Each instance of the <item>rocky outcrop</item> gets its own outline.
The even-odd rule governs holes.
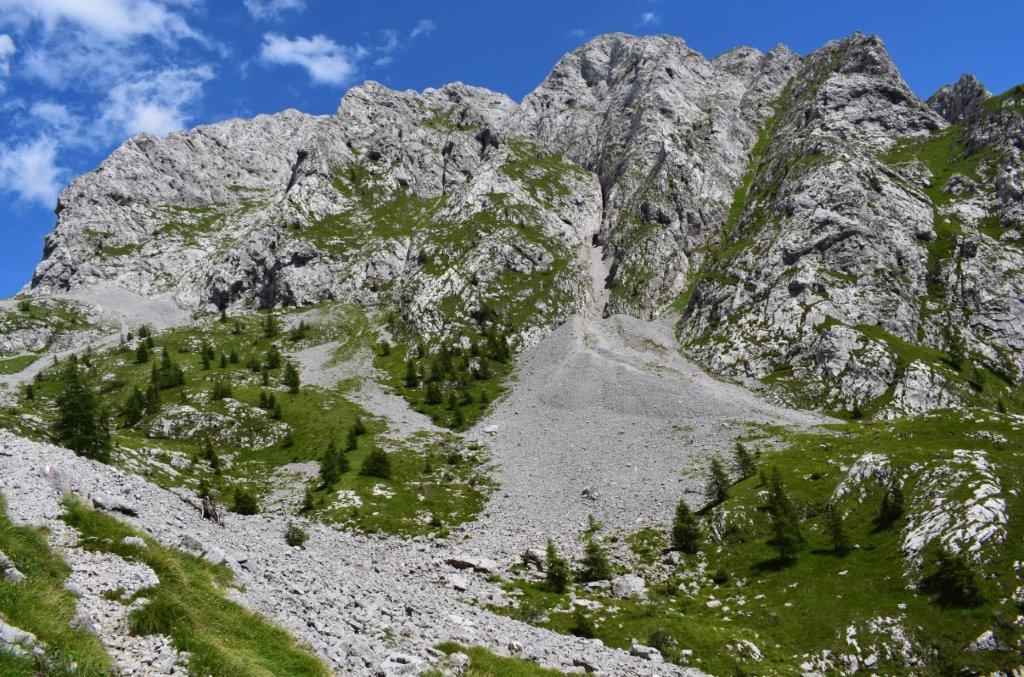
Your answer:
[[[955,84],[942,86],[927,100],[928,104],[948,122],[957,123],[970,113],[981,103],[992,95],[987,89],[973,74],[963,74]]]
[[[927,164],[956,132],[909,91],[878,38],[856,35],[811,54],[778,100],[777,109],[750,169],[750,192],[734,203],[735,223],[728,224],[725,239],[696,279],[679,329],[689,351],[721,372],[763,379],[786,387],[780,391],[796,401],[855,411],[871,408],[888,416],[912,414],[976,399],[966,381],[957,327],[973,323],[959,313],[974,303],[954,296],[966,281],[970,288],[1015,286],[1014,277],[986,267],[1009,269],[1020,252],[968,233],[938,179],[958,157]],[[1012,380],[1019,365],[1007,364],[1005,349],[1018,343],[1015,329],[1004,328],[1000,333],[990,332],[984,344],[967,339],[969,351],[1003,356],[988,363]],[[975,306],[970,314],[991,316],[985,325],[996,325],[1020,296],[1007,289],[1008,295],[979,293],[988,309]],[[922,342],[935,350],[917,354],[914,346]],[[1000,395],[986,394],[990,405]]]

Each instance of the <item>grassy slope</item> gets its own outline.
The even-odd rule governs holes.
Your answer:
[[[225,324],[213,318],[154,337],[154,356],[167,347],[174,361],[185,369],[185,385],[161,391],[161,400],[165,408],[186,401],[201,411],[231,415],[227,402],[208,399],[215,383],[230,382],[233,400],[257,407],[261,392],[272,393],[281,410],[281,421],[289,427],[290,436],[262,449],[221,443],[215,447],[223,467],[218,473],[202,455],[204,439],[151,439],[146,434],[157,415],[148,415],[135,427],[125,427],[120,411],[132,387],[147,388],[154,357],[146,364],[136,364],[134,339],[129,348],[90,356],[90,378],[116,423],[113,438],[124,452],[114,456],[117,462],[163,486],[198,486],[203,479],[219,492],[224,503],[232,504],[234,488],[245,487],[264,498],[273,488],[270,476],[287,464],[319,461],[331,439],[342,449],[358,416],[368,430],[348,454],[351,469],[334,486],[316,488],[314,516],[327,521],[341,521],[359,529],[413,535],[451,527],[477,515],[492,487],[482,474],[483,452],[456,454],[457,460],[448,460],[460,446],[455,437],[435,436],[410,440],[388,437],[386,421],[372,417],[346,394],[359,383],[349,380],[331,389],[303,385],[297,394],[289,394],[282,383],[284,366],[268,371],[268,385],[262,384],[262,375],[246,366],[252,358],[263,364],[273,343],[283,352],[337,340],[342,360],[368,345],[374,335],[364,314],[354,308],[328,308],[323,321],[310,323],[304,338],[294,339],[283,328],[275,338],[264,337],[265,314],[231,318]],[[46,370],[35,386],[35,399],[22,399],[18,411],[0,413],[0,423],[23,434],[43,439],[54,414],[52,402],[62,387],[59,367]],[[388,450],[394,471],[391,480],[362,477],[358,473],[366,457],[375,446]],[[353,490],[364,505],[358,512],[334,507],[337,491]],[[203,370],[200,350],[204,341],[216,353],[209,370]],[[256,418],[247,432],[262,437],[270,429]],[[219,367],[219,354],[238,353],[238,363]],[[41,418],[42,425],[20,417],[25,412]],[[373,491],[379,483],[392,497]],[[434,469],[427,473],[427,457]]]
[[[193,674],[270,676],[275,675],[329,675],[330,671],[315,657],[297,644],[286,632],[227,598],[223,590],[231,584],[232,577],[229,569],[160,545],[146,536],[147,547],[143,548],[122,544],[123,537],[143,535],[110,516],[87,508],[82,503],[67,501],[65,521],[81,533],[83,547],[100,552],[110,552],[130,561],[138,561],[152,568],[160,580],[160,584],[142,593],[150,601],[130,616],[131,630],[137,634],[164,634],[170,636],[177,650],[193,653],[189,668]]]
[[[712,521],[723,536],[706,541],[698,556],[684,556],[679,566],[659,566],[668,543],[665,530],[651,529],[632,535],[633,569],[647,575],[652,592],[650,603],[615,600],[577,588],[577,595],[598,599],[607,609],[589,614],[597,627],[597,636],[611,646],[628,647],[631,638],[650,642],[656,629],[667,631],[667,650],[693,649],[692,664],[717,674],[765,673],[792,674],[807,655],[829,649],[838,654],[847,653],[846,628],[856,626],[861,647],[884,641],[866,628],[867,621],[880,617],[898,618],[913,643],[915,653],[929,658],[923,674],[947,674],[965,665],[981,672],[1018,665],[1015,651],[968,652],[965,647],[985,630],[993,629],[1001,641],[1015,647],[1022,628],[1013,622],[1020,610],[1010,596],[1021,582],[1013,564],[1024,558],[1020,521],[1024,508],[1020,498],[1022,461],[1017,451],[1024,446],[1024,427],[1019,419],[984,414],[962,417],[947,412],[918,420],[835,425],[830,431],[786,436],[789,444],[782,452],[764,451],[758,465],[778,467],[802,518],[801,528],[808,545],[793,563],[779,563],[770,543],[763,487],[756,476],[734,485],[726,502],[704,516],[705,535]],[[990,559],[981,569],[986,602],[977,608],[940,607],[928,596],[907,588],[920,575],[900,553],[906,517],[883,529],[875,522],[882,490],[867,484],[863,504],[849,496],[839,504],[848,512],[846,526],[856,546],[847,556],[834,555],[825,527],[824,506],[845,474],[845,469],[866,451],[884,453],[907,478],[904,485],[909,513],[922,472],[948,459],[955,448],[986,450],[1001,482],[1010,517],[1006,542],[990,550]],[[511,614],[535,620],[564,633],[576,624],[564,596],[555,595],[536,584],[520,581],[510,585],[524,591],[527,603]],[[743,660],[726,646],[740,639],[752,640],[764,654],[764,661]],[[880,652],[879,673],[902,673],[907,667]],[[697,580],[697,592],[679,592],[678,584]],[[709,579],[713,572],[721,572],[726,581],[719,585]],[[705,564],[707,576],[695,575],[698,563]],[[708,608],[711,597],[721,601],[722,607]]]
[[[18,583],[0,577],[0,615],[6,622],[33,634],[48,646],[47,654],[48,674],[96,676],[109,674],[111,660],[98,639],[83,631],[70,629],[69,625],[75,614],[76,599],[62,587],[68,575],[68,568],[60,556],[50,550],[43,531],[13,525],[7,517],[5,501],[0,496],[0,551],[6,554],[27,578]],[[12,677],[29,677],[39,674],[42,666],[34,660],[20,659],[0,651],[0,674]]]
[[[556,677],[565,673],[540,667],[536,664],[522,659],[502,657],[482,647],[467,647],[450,642],[439,645],[437,648],[447,654],[459,652],[466,654],[470,657],[470,664],[461,674],[465,677]],[[436,671],[425,673],[426,677],[438,677],[442,674]]]

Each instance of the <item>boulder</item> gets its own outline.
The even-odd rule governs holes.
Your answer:
[[[641,576],[634,574],[628,574],[616,577],[612,581],[612,596],[621,599],[640,599],[646,597],[647,593],[646,585],[644,580]]]

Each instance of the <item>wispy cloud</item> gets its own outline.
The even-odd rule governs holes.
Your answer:
[[[44,135],[25,143],[13,146],[0,145],[0,190],[17,195],[19,200],[52,207],[63,183],[64,173],[56,164],[57,150],[57,141]]]
[[[409,33],[409,37],[413,39],[423,36],[429,36],[436,28],[436,22],[430,19],[420,19]]]
[[[641,15],[639,25],[644,26],[654,26],[659,25],[661,20],[659,15],[651,11],[641,12]]]
[[[32,21],[40,22],[47,33],[59,32],[67,25],[72,25],[109,40],[125,41],[143,36],[152,37],[167,43],[190,38],[205,42],[205,38],[190,25],[182,13],[171,8],[180,3],[151,0],[0,0],[0,10],[4,23],[11,25],[23,25]]]
[[[357,70],[357,62],[368,53],[363,47],[351,47],[340,45],[323,35],[290,38],[274,33],[266,33],[264,37],[260,57],[265,63],[281,65],[296,65],[305,69],[314,83],[319,84],[338,86],[346,84],[352,80]]]
[[[146,132],[160,136],[185,128],[192,119],[193,107],[202,95],[203,85],[214,76],[211,66],[205,65],[192,68],[171,68],[156,72],[144,73],[134,80],[121,83],[111,90],[105,102],[99,124],[115,133],[131,135]]]
[[[289,11],[301,11],[305,9],[305,4],[304,0],[244,0],[244,6],[252,17],[257,20],[279,20],[284,12]]]
[[[0,34],[0,92],[4,91],[6,87],[4,80],[10,73],[10,62],[11,58],[17,50],[13,39],[7,34]]]
[[[587,33],[584,29],[580,28],[573,28],[566,33],[567,36],[572,38],[581,39],[587,35]]]

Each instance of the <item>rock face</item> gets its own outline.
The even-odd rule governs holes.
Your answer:
[[[965,74],[953,85],[942,85],[926,102],[937,112],[948,122],[953,123],[959,122],[983,102],[992,95],[985,87],[973,74]]]
[[[804,404],[896,416],[981,400],[993,406],[1016,384],[1023,366],[1021,225],[1024,220],[1024,120],[1020,87],[994,98],[970,75],[940,90],[925,104],[909,90],[878,38],[856,34],[801,57],[781,45],[766,53],[739,47],[709,61],[675,37],[605,34],[570,52],[521,104],[490,91],[458,84],[417,92],[396,92],[371,81],[348,91],[334,115],[312,116],[293,111],[206,126],[160,139],[144,135],[129,140],[96,170],[75,180],[58,199],[58,222],[31,283],[36,295],[113,283],[142,294],[171,294],[182,308],[270,307],[340,300],[383,309],[408,334],[456,339],[484,330],[502,330],[521,348],[600,298],[606,312],[652,318],[672,306],[683,311],[678,334],[687,351],[717,372],[775,382],[779,393]],[[596,290],[579,254],[591,244],[602,245],[607,267],[606,290]],[[995,379],[1000,388],[977,387]]]

